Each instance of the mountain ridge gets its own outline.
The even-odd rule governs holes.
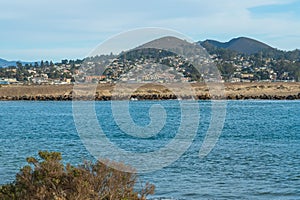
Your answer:
[[[295,53],[298,55],[299,48],[292,51],[286,51],[275,48],[265,43],[258,40],[247,37],[242,36],[242,37],[233,38],[227,42],[221,42],[217,40],[207,39],[203,41],[199,41],[194,44],[198,44],[204,48],[210,53],[214,52],[214,50],[223,49],[233,51],[235,52],[249,55],[263,52],[268,51],[272,52],[272,54],[276,53],[281,55],[286,53],[290,54]],[[172,49],[179,45],[173,45],[179,41],[182,47],[186,45],[184,44],[189,42],[183,40],[170,36],[166,36],[146,43],[133,49],[145,48],[149,48],[155,46],[167,47],[167,49]],[[4,68],[11,66],[16,66],[16,62],[20,62],[23,64],[29,64],[34,62],[12,61],[8,61],[0,58],[0,67]],[[164,38],[164,44],[157,45],[157,43],[163,41]],[[169,40],[169,45],[168,43]]]
[[[196,42],[205,48],[213,47],[216,48],[221,48],[230,50],[245,54],[254,54],[264,50],[276,50],[276,49],[267,44],[257,40],[251,38],[245,37],[239,37],[231,39],[227,42],[220,42],[216,40],[206,39],[208,40]]]
[[[15,66],[16,65],[16,61],[8,61],[4,59],[1,59],[0,57],[0,67],[4,67],[13,66],[11,65]]]
[[[31,62],[17,61],[10,61],[0,58],[0,67],[4,68],[7,67],[12,66],[16,66],[17,64],[17,62],[19,62],[23,64],[23,65],[26,64],[33,64],[36,62]]]

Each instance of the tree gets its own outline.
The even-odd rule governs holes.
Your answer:
[[[48,67],[49,67],[49,61],[45,61],[45,66]]]
[[[35,62],[34,65],[35,69],[36,68],[39,66],[38,62]]]
[[[68,60],[66,59],[64,59],[60,62],[63,64],[68,64]]]
[[[42,67],[44,67],[44,62],[45,61],[41,60],[40,65]]]
[[[68,164],[65,166],[61,163],[62,158],[61,154],[57,152],[40,151],[39,153],[40,161],[32,157],[27,158],[28,165],[22,168],[16,176],[15,182],[0,187],[0,199],[14,200],[49,199],[70,200],[75,199],[82,200],[89,199],[114,200],[118,199],[123,200],[127,199],[136,200],[146,199],[147,194],[153,194],[154,190],[154,186],[150,184],[146,184],[143,189],[139,193],[134,190],[134,186],[136,182],[137,178],[136,174],[127,172],[119,171],[102,163],[109,162],[110,166],[115,165],[131,171],[131,168],[122,164],[108,161],[98,161],[94,164],[90,162],[84,162],[84,164],[77,167]]]
[[[17,63],[16,61],[16,64],[17,68],[22,68],[22,63],[18,61]]]
[[[221,75],[225,78],[223,79],[228,80],[233,74],[235,70],[235,68],[232,63],[223,63],[219,65],[218,66],[219,71],[220,69]]]

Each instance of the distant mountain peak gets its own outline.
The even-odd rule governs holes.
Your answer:
[[[17,66],[16,65],[16,61],[8,61],[4,59],[1,59],[0,57],[0,67]]]
[[[189,45],[191,44],[186,41],[187,40],[183,40],[179,38],[172,36],[163,36],[165,37],[158,38],[144,44],[138,47],[137,48],[137,49],[142,48],[158,48],[171,49],[175,48],[179,46],[185,45]]]
[[[35,62],[26,62],[18,60],[19,61],[8,61],[4,59],[0,58],[0,69],[1,67],[3,68],[12,66],[16,66],[17,64],[17,62],[19,62],[23,64],[23,65],[28,64],[32,64]]]
[[[166,36],[151,41],[144,44],[134,49],[148,49],[146,48],[160,49],[172,52],[177,54],[186,56],[191,55],[200,55],[204,57],[208,57],[208,55],[206,51],[205,51],[203,47],[196,44],[183,39],[172,36]]]
[[[197,42],[200,44],[205,47],[207,45],[211,45],[218,48],[222,48],[231,50],[236,51],[240,53],[248,54],[252,54],[257,53],[263,50],[270,49],[275,49],[270,46],[264,43],[257,40],[246,37],[237,37],[239,38],[234,38],[227,42],[221,42],[214,40],[206,40],[202,42]]]

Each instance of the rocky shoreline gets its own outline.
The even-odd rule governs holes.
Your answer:
[[[74,90],[73,85],[36,85],[32,86],[24,85],[13,85],[0,87],[0,101],[60,101],[83,100],[94,100],[98,101],[119,100],[165,100],[178,99],[187,100],[189,99],[202,100],[221,99],[236,100],[259,99],[264,100],[295,100],[300,99],[300,83],[284,83],[279,82],[275,83],[228,83],[224,84],[224,95],[212,95],[207,85],[198,83],[196,84],[191,84],[194,92],[192,95],[179,84],[167,85],[167,87],[151,84],[144,85],[140,87],[132,92],[136,85],[122,85],[122,90],[115,95],[114,92],[115,85],[111,84],[102,84],[98,85],[93,94],[79,94],[78,91]]]

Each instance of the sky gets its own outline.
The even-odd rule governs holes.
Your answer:
[[[97,46],[109,38],[119,33],[134,29],[146,27],[156,27],[174,30],[179,32],[195,41],[213,39],[224,42],[236,37],[244,36],[256,39],[276,48],[284,50],[300,49],[300,0],[154,0],[150,1],[142,0],[53,0],[49,1],[37,0],[0,0],[0,58],[8,60],[36,61],[45,60],[59,61],[63,59],[81,59],[87,56]]]

